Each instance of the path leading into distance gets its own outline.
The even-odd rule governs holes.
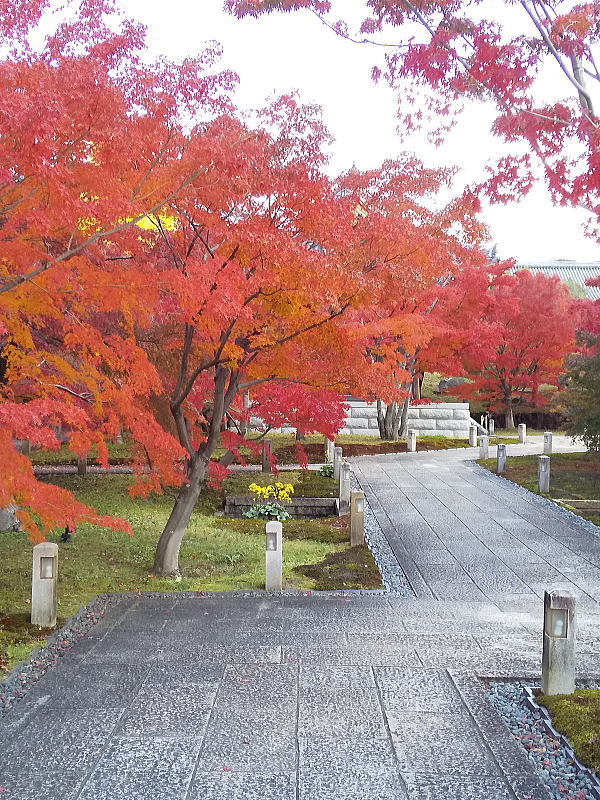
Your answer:
[[[380,521],[415,590],[415,600],[389,594],[340,596],[326,593],[297,595],[125,596],[0,722],[0,783],[3,800],[279,800],[546,800],[547,795],[531,764],[489,702],[479,677],[500,676],[539,679],[540,659],[541,593],[549,581],[569,586],[579,593],[579,675],[600,678],[599,540],[564,515],[479,472],[465,462],[472,452],[373,457],[352,462]]]
[[[488,600],[505,609],[535,609],[548,585],[560,585],[577,595],[579,609],[600,613],[600,539],[574,516],[565,513],[561,508],[477,467],[471,461],[478,457],[478,448],[353,459],[353,469],[397,558],[404,569],[417,596],[442,600]],[[542,437],[532,437],[526,445],[508,445],[507,455],[542,454]],[[554,451],[575,452],[583,449],[564,436],[554,436]],[[490,449],[490,455],[495,455],[495,447]]]

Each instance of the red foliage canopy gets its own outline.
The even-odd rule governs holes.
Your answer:
[[[594,94],[600,86],[600,70],[593,51],[600,38],[600,5],[592,2],[559,4],[542,0],[392,0],[363,0],[364,19],[357,33],[343,20],[337,21],[329,15],[333,4],[320,0],[227,0],[226,7],[238,17],[282,10],[310,9],[340,36],[360,44],[377,43],[374,53],[383,53],[383,60],[373,70],[375,79],[383,78],[398,91],[400,116],[407,131],[427,126],[434,141],[440,143],[467,101],[486,101],[497,109],[492,131],[507,144],[507,152],[500,155],[488,179],[482,181],[479,188],[495,201],[506,202],[527,193],[536,179],[536,165],[541,168],[550,194],[557,202],[585,208],[592,216],[591,234],[600,238],[600,119]]]

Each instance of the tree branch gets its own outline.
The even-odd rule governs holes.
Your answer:
[[[0,294],[10,291],[49,269],[52,266],[62,261],[68,260],[100,239],[113,235],[131,227],[158,210],[177,196],[179,192],[193,181],[198,173],[194,172],[186,177],[173,192],[149,209],[128,221],[117,225],[109,229],[103,229],[97,232],[76,247],[71,247],[65,252],[51,260],[44,260],[41,265],[30,272],[13,279],[0,286]]]

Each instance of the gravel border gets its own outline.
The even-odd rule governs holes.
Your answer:
[[[371,508],[366,493],[364,493],[365,521],[365,540],[378,567],[386,592],[400,597],[415,598],[417,597],[385,535],[375,514]],[[351,490],[363,490],[354,472],[351,471]]]
[[[370,507],[365,496],[365,540],[379,569],[386,593],[408,598],[417,598],[399,562],[381,528],[376,516]]]
[[[127,596],[122,594],[103,594],[97,596],[84,606],[59,629],[55,630],[48,638],[46,644],[33,650],[28,659],[14,667],[0,684],[0,718],[35,685],[45,672],[72,648],[74,644],[85,636],[93,626],[102,620],[106,612],[120,604]]]
[[[570,522],[574,522],[595,536],[600,537],[600,527],[586,519],[565,508],[552,500],[539,495],[501,475],[492,472],[475,461],[467,461],[466,464],[474,469],[474,471],[483,474],[494,481],[509,485],[529,500],[545,507],[557,510]]]
[[[600,800],[600,781],[597,775],[577,760],[567,740],[555,731],[548,721],[549,717],[546,711],[531,700],[531,683],[520,681],[512,682],[491,681],[487,683],[487,693],[493,705],[518,743],[523,749],[546,787],[552,800]],[[592,682],[577,684],[588,688],[600,688]]]

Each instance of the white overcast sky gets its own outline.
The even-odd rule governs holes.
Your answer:
[[[371,68],[381,54],[372,48],[343,41],[330,32],[309,12],[267,15],[258,19],[237,20],[222,11],[223,0],[169,0],[168,4],[136,0],[128,0],[125,13],[144,22],[149,27],[149,44],[152,51],[177,59],[197,53],[208,39],[220,42],[224,50],[224,65],[236,71],[241,78],[236,100],[241,107],[256,107],[274,93],[281,94],[296,89],[304,102],[316,102],[323,107],[325,122],[335,138],[332,150],[331,168],[339,172],[355,164],[360,170],[376,167],[385,159],[395,157],[408,146],[400,142],[396,132],[396,99],[388,87],[371,82]],[[497,243],[499,255],[530,262],[557,259],[600,260],[600,246],[583,235],[584,211],[553,207],[543,188],[538,188],[525,201],[507,206],[485,206],[482,217],[491,230],[491,241]],[[483,166],[500,146],[488,132],[489,114],[481,107],[471,108],[444,148],[435,150],[419,138],[410,140],[410,148],[429,165],[457,165],[462,169],[457,181],[462,185],[480,174]]]

